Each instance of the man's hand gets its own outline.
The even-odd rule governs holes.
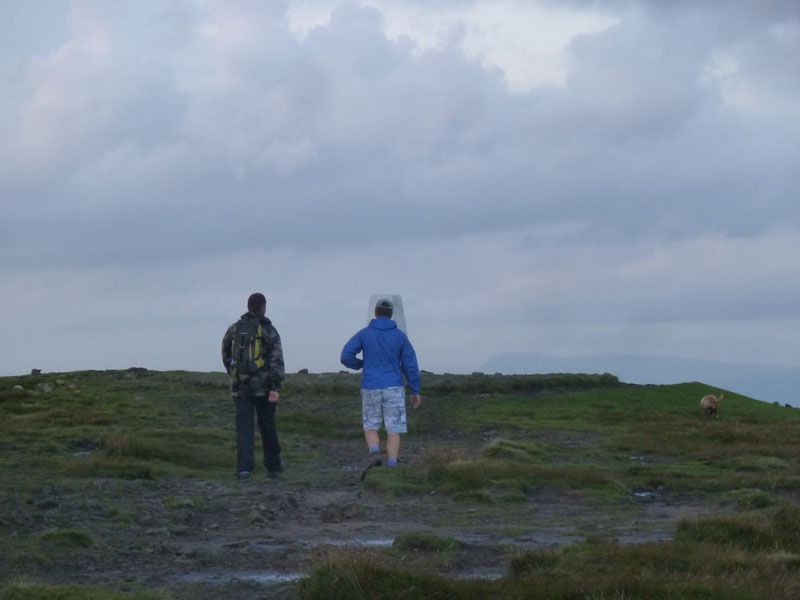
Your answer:
[[[412,394],[410,397],[411,403],[413,408],[416,409],[420,405],[421,399],[420,395],[418,394]]]
[[[278,391],[273,390],[269,392],[268,398],[268,402],[273,403],[277,403],[279,398],[279,394]]]

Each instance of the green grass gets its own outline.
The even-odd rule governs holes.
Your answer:
[[[224,377],[217,375],[140,371],[87,371],[68,374],[50,374],[37,377],[3,378],[0,395],[0,433],[4,440],[3,464],[33,469],[40,474],[57,473],[75,477],[155,478],[173,475],[209,474],[229,466],[233,452],[231,441],[232,417],[227,409]],[[8,391],[16,382],[25,387],[27,392],[21,396]],[[49,393],[35,392],[37,383],[46,383],[53,388]]]
[[[426,532],[407,532],[396,537],[393,543],[393,548],[406,551],[439,552],[451,552],[456,551],[463,547],[463,542],[451,537],[444,537]]]
[[[765,551],[770,550],[777,550],[800,555],[800,509],[793,505],[782,504],[776,508],[765,511],[741,514],[727,514],[682,521],[677,531],[677,540],[701,542],[734,546],[749,550]]]
[[[0,595],[0,600],[170,600],[170,596],[166,592],[156,591],[140,591],[124,593],[106,587],[92,586],[57,586],[37,584],[13,584]]]
[[[513,441],[500,438],[494,440],[485,446],[483,453],[487,458],[494,459],[524,462],[548,462],[552,456],[552,450],[549,445],[540,442],[528,440],[523,440]]]
[[[40,538],[43,542],[69,547],[77,547],[88,548],[94,545],[94,539],[88,532],[72,529],[58,529],[58,530],[47,532],[41,535]]]
[[[665,487],[675,491],[721,492],[742,488],[757,488],[774,491],[799,489],[800,446],[794,443],[800,411],[726,393],[726,404],[719,420],[703,419],[700,413],[698,399],[712,388],[698,383],[666,386],[617,386],[562,393],[547,392],[539,395],[487,396],[436,399],[435,412],[451,413],[461,430],[479,433],[490,431],[499,436],[484,446],[479,456],[438,456],[428,462],[427,482],[444,489],[451,487],[455,489],[516,485],[522,491],[540,483],[565,489],[585,488],[610,494],[617,490]]]
[[[698,383],[664,386],[631,386],[620,383],[611,375],[465,376],[426,374],[423,407],[409,413],[409,438],[453,431],[461,435],[496,433],[480,454],[429,466],[424,482],[444,482],[457,490],[474,489],[489,482],[516,479],[523,489],[535,480],[566,488],[607,486],[628,488],[667,485],[674,488],[710,491],[746,487],[767,489],[800,489],[800,446],[794,443],[800,411],[753,401],[729,392],[719,420],[701,419],[697,398],[713,389]],[[4,450],[0,464],[87,477],[156,478],[168,476],[215,476],[227,469],[232,460],[233,408],[227,396],[227,378],[221,373],[130,371],[95,371],[0,378],[0,430]],[[302,440],[360,439],[358,374],[334,373],[322,375],[290,375],[284,385],[278,415],[281,434]],[[53,387],[49,394],[34,391],[39,382]],[[629,458],[634,455],[655,459],[640,465]],[[18,383],[27,389],[22,395],[10,389]],[[422,481],[411,477],[411,489]]]
[[[774,493],[755,489],[740,489],[731,491],[728,495],[735,503],[736,508],[741,511],[762,509],[779,506],[787,502],[780,496]]]

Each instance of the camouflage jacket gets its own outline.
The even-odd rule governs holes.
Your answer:
[[[281,340],[277,331],[268,318],[248,312],[241,316],[241,320],[259,319],[262,325],[262,333],[261,354],[265,361],[264,367],[249,377],[262,380],[268,389],[278,391],[285,376],[285,372]],[[226,371],[231,376],[232,344],[236,322],[227,329],[223,338],[221,346],[222,361]]]

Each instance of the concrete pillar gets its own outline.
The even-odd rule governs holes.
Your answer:
[[[375,294],[370,296],[368,308],[367,324],[374,318],[375,304],[381,299],[389,299],[393,304],[393,315],[392,319],[396,322],[398,328],[408,335],[403,308],[402,300],[400,295],[386,294]]]

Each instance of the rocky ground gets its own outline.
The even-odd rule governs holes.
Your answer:
[[[104,584],[123,589],[166,588],[175,598],[290,598],[295,596],[295,582],[308,571],[323,552],[354,546],[369,551],[389,547],[399,533],[422,531],[456,538],[466,543],[460,551],[432,560],[399,551],[388,553],[386,559],[416,565],[454,577],[498,577],[506,573],[509,554],[518,548],[551,547],[595,536],[629,543],[670,538],[679,518],[709,510],[700,497],[670,495],[661,490],[639,490],[619,506],[603,505],[579,492],[562,492],[541,487],[530,491],[525,502],[501,506],[457,501],[432,490],[426,494],[395,497],[368,489],[359,478],[366,463],[361,446],[351,441],[330,442],[325,463],[300,470],[289,464],[280,480],[272,480],[258,472],[248,481],[177,479],[151,481],[96,479],[83,484],[47,484],[20,495],[7,488],[2,495],[1,534],[13,537],[23,531],[39,534],[66,529],[90,533],[93,544],[86,547],[73,544],[54,559],[42,560],[32,549],[29,556],[6,557],[2,584],[21,576],[30,581],[64,584]],[[427,444],[417,441],[403,447],[402,456],[409,469],[419,462]]]

